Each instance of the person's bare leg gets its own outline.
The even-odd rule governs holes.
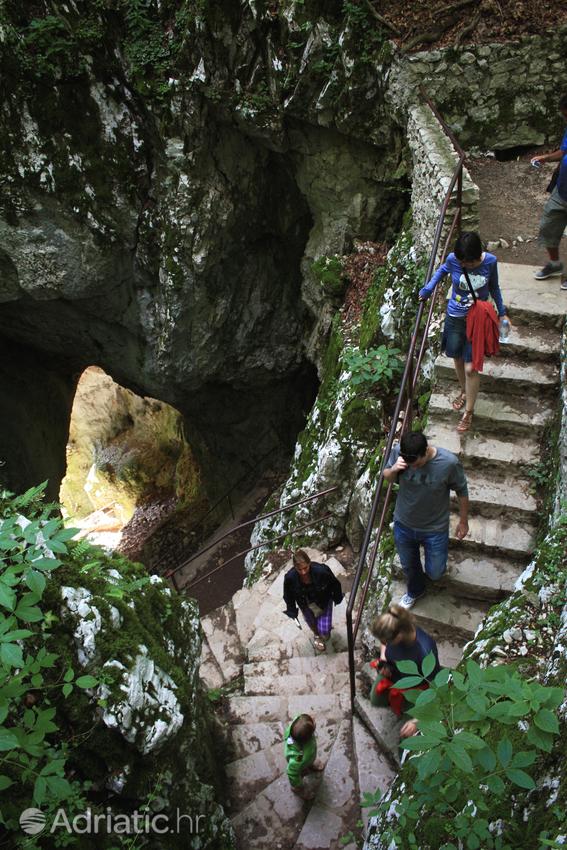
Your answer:
[[[559,260],[559,247],[547,247],[546,249],[548,253],[550,261],[554,262],[558,262]]]
[[[479,391],[480,381],[480,374],[472,368],[472,364],[468,363],[465,365],[466,385],[466,407],[465,409],[467,413],[473,413]]]
[[[454,365],[458,380],[460,386],[463,393],[466,391],[466,387],[465,366],[463,358],[454,358]]]

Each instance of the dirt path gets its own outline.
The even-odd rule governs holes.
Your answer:
[[[500,261],[532,265],[543,265],[546,252],[537,244],[537,238],[541,213],[548,196],[545,190],[554,169],[554,164],[544,164],[540,170],[530,166],[530,159],[535,153],[523,154],[520,159],[507,162],[500,162],[493,158],[473,159],[467,162],[467,167],[480,190],[480,231],[482,239],[486,242],[504,240],[508,247],[502,245],[493,250]]]

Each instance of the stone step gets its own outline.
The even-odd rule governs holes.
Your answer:
[[[267,850],[267,848],[277,848],[282,850],[293,847],[310,808],[310,803],[303,800],[290,790],[289,783],[286,775],[282,774],[269,785],[244,809],[232,819],[232,824],[237,837],[237,850]],[[308,778],[311,786],[320,781],[320,775]]]
[[[550,421],[554,413],[554,406],[552,400],[510,396],[502,398],[493,393],[485,393],[482,389],[478,396],[474,413],[474,423],[475,431],[491,432],[493,436],[500,434],[509,438],[510,434],[528,435],[541,434],[544,428]],[[433,420],[446,422],[455,429],[461,414],[452,410],[451,403],[456,395],[456,386],[449,387],[437,386],[430,399],[428,416],[431,423]]]
[[[233,811],[240,811],[279,776],[286,773],[287,764],[284,755],[284,731],[277,740],[271,745],[229,763],[225,767],[230,801]],[[321,716],[315,718],[317,725],[316,733],[317,739],[317,758],[325,766],[335,741],[340,723],[340,718],[332,719]],[[241,728],[245,731],[250,724],[242,724]],[[251,724],[253,733],[258,724]]]
[[[269,695],[287,695],[296,694],[301,695],[317,693],[338,693],[349,686],[349,672],[334,671],[330,668],[324,672],[316,671],[312,673],[298,673],[287,675],[265,675],[251,672],[245,675],[244,690],[245,694],[256,695],[264,694]]]
[[[253,624],[259,609],[270,589],[272,583],[276,576],[271,581],[265,580],[258,581],[250,588],[244,588],[240,590],[233,596],[232,601],[235,613],[235,621],[240,640],[243,646],[246,646],[254,634],[254,628]]]
[[[211,650],[206,637],[204,637],[202,644],[201,658],[200,661],[199,674],[207,689],[220,689],[226,682],[225,678]]]
[[[227,701],[227,714],[229,722],[234,724],[251,723],[261,723],[279,721],[287,723],[299,713],[309,713],[316,717],[324,716],[330,719],[339,719],[348,714],[350,707],[350,697],[346,691],[339,694],[320,694],[281,696],[238,696],[230,697]]]
[[[309,812],[294,846],[295,850],[340,850],[344,843],[341,839],[354,828],[360,815],[359,796],[357,792],[351,722],[347,719],[341,723],[318,789]]]
[[[518,358],[524,360],[535,360],[558,361],[561,348],[561,334],[559,330],[554,328],[541,328],[535,327],[531,324],[523,324],[514,322],[507,343],[500,343],[500,353],[504,356]]]
[[[539,268],[525,265],[499,262],[499,279],[504,301],[509,310],[515,326],[528,326],[532,328],[540,328],[561,329],[567,312],[567,294],[560,291],[558,285],[557,278],[541,281],[535,280],[533,275]]]
[[[464,596],[465,598],[498,601],[511,594],[515,583],[522,570],[522,565],[515,561],[493,555],[482,557],[477,553],[471,555],[465,551],[459,542],[453,550],[450,547],[446,574],[433,584],[435,588],[445,588],[456,596]],[[404,574],[398,558],[394,559],[394,572],[397,578],[404,581]]]
[[[353,733],[355,761],[358,777],[358,784],[360,799],[365,794],[375,794],[378,790],[383,794],[388,789],[396,775],[389,761],[363,723],[354,714],[353,719]],[[362,808],[362,816],[365,834],[368,826],[369,817],[368,812],[371,810]]]
[[[518,477],[511,478],[503,474],[499,476],[491,474],[490,470],[478,469],[467,470],[468,489],[470,504],[469,514],[491,518],[497,517],[532,522],[537,518],[538,505],[532,491],[532,483],[528,477]],[[458,511],[458,498],[453,491],[451,497],[453,509]]]
[[[486,601],[460,598],[440,588],[437,592],[431,590],[422,598],[417,601],[412,610],[418,624],[426,631],[430,633],[435,640],[448,638],[453,641],[470,640],[492,604]],[[394,581],[391,586],[392,600],[397,601],[406,591],[406,584],[400,581]]]
[[[272,747],[283,740],[284,730],[284,723],[280,721],[272,721],[268,722],[245,723],[229,726],[226,732],[226,744],[227,756],[230,761],[236,761],[264,749]]]
[[[498,393],[500,397],[520,396],[539,397],[543,395],[552,396],[556,393],[559,382],[559,368],[556,362],[531,362],[523,363],[518,359],[508,356],[501,356],[485,359],[480,385],[484,393]],[[435,363],[435,373],[437,381],[443,385],[450,384],[456,384],[457,378],[452,359],[440,354]]]
[[[464,639],[460,641],[456,640],[441,639],[437,641],[438,654],[440,663],[442,666],[454,669],[458,665],[461,660],[465,643]]]
[[[241,810],[272,782],[286,772],[286,761],[284,757],[283,743],[281,739],[277,744],[244,757],[225,765],[226,784],[232,811],[236,812]]]
[[[358,694],[355,697],[355,712],[361,720],[378,745],[379,749],[393,770],[398,770],[400,758],[399,751],[399,731],[404,722],[389,708],[379,708],[372,705],[369,699]]]
[[[201,623],[212,653],[226,681],[230,681],[241,674],[244,661],[244,652],[236,626],[235,612],[231,601],[226,605],[216,609],[206,616],[202,618]]]
[[[314,674],[325,674],[337,672],[348,672],[348,656],[345,652],[333,654],[320,653],[316,655],[306,656],[296,656],[278,661],[270,660],[260,661],[244,664],[244,676],[259,676],[276,677],[281,675]]]
[[[455,428],[449,427],[446,423],[429,419],[426,436],[431,444],[443,447],[457,455],[465,468],[492,469],[499,474],[505,472],[512,479],[516,474],[524,480],[527,468],[537,463],[540,457],[539,445],[537,439],[528,437],[518,437],[513,441],[492,437],[479,432],[474,424],[470,431],[462,435],[458,434]]]
[[[505,519],[476,516],[469,517],[469,534],[461,541],[454,535],[458,517],[454,516],[452,520],[449,538],[451,543],[465,551],[481,551],[485,557],[489,557],[489,553],[509,555],[514,558],[528,557],[534,549],[536,526],[535,521],[529,522],[525,520],[521,523],[509,521]]]

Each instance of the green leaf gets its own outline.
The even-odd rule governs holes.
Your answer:
[[[441,762],[441,752],[437,749],[432,749],[424,754],[419,760],[417,765],[418,777],[422,780],[433,774],[435,774]]]
[[[537,727],[543,731],[549,733],[558,733],[559,727],[558,719],[554,713],[548,709],[543,708],[534,716],[534,722]]]
[[[481,738],[473,733],[465,731],[461,731],[454,736],[453,741],[466,748],[478,750],[483,750],[486,746],[485,741]]]
[[[487,747],[483,750],[481,750],[476,753],[476,759],[483,768],[487,771],[492,771],[496,766],[496,757],[494,753],[491,748]]]
[[[69,795],[72,789],[70,783],[62,777],[58,776],[48,776],[46,780],[49,791],[58,799],[63,799]]]
[[[491,792],[497,796],[501,796],[505,791],[505,785],[501,777],[496,775],[486,777],[485,783]]]
[[[436,665],[436,659],[434,653],[430,652],[424,659],[422,663],[422,673],[425,679],[432,673]]]
[[[413,751],[426,751],[439,745],[439,739],[435,737],[423,735],[417,735],[403,740],[399,743],[401,748]]]
[[[69,683],[67,683],[63,685],[62,690],[63,696],[66,698],[70,695],[73,690],[73,684]]]
[[[65,682],[69,682],[73,681],[75,674],[73,669],[69,668],[64,675],[64,680]]]
[[[536,787],[533,779],[526,773],[522,770],[513,768],[505,770],[505,772],[508,779],[515,784],[525,789],[532,790]]]
[[[440,687],[447,684],[451,676],[452,671],[448,668],[443,668],[438,672],[434,678],[433,682],[436,687]]]
[[[479,665],[473,660],[469,659],[466,664],[466,668],[469,679],[472,685],[476,685],[481,681],[482,677],[482,671]]]
[[[5,581],[0,580],[0,605],[8,610],[13,611],[15,606],[16,600],[16,595],[15,591],[4,582]]]
[[[464,691],[468,690],[468,684],[465,683],[465,679],[463,675],[459,672],[455,670],[451,670],[451,679],[454,685],[457,690]]]
[[[401,660],[403,661],[396,662],[396,666],[399,671],[403,673],[415,675],[419,675],[419,671],[417,665],[414,661],[410,660]]]
[[[7,776],[5,775],[0,775],[0,791],[2,791],[9,787],[13,784],[13,780]]]
[[[20,603],[16,608],[14,612],[18,618],[26,622],[40,622],[43,618],[43,614],[40,608],[36,606],[27,606]]]
[[[0,751],[8,751],[19,747],[19,743],[15,733],[11,730],[1,726],[0,731]]]
[[[509,764],[511,760],[513,752],[513,748],[511,743],[509,739],[505,738],[505,739],[500,740],[497,746],[497,753],[498,759],[501,765],[506,768]]]
[[[95,687],[98,683],[98,679],[90,675],[86,675],[78,678],[75,683],[79,688],[85,689]]]
[[[0,636],[0,642],[13,642],[18,640],[22,640],[32,635],[33,633],[32,631],[25,629],[18,629],[7,632]]]
[[[446,752],[453,763],[462,770],[467,773],[473,773],[473,765],[470,757],[466,751],[460,747],[452,743],[447,748]]]
[[[447,727],[443,722],[437,721],[422,721],[420,724],[420,731],[424,734],[436,738],[440,741],[446,739],[448,735]]]
[[[47,787],[46,779],[39,775],[36,779],[34,786],[33,799],[39,807],[45,798]]]
[[[17,644],[7,643],[2,643],[0,646],[0,658],[4,664],[5,664],[9,667],[23,668],[24,664],[22,649]]]
[[[514,754],[511,763],[511,768],[521,768],[529,766],[534,763],[537,757],[535,751],[521,751]]]
[[[406,676],[395,682],[395,687],[401,689],[413,688],[418,686],[422,684],[423,680],[422,676]]]
[[[42,573],[33,569],[28,569],[25,576],[25,581],[28,587],[35,593],[41,595],[46,587],[46,580]]]
[[[475,832],[470,832],[467,836],[466,841],[466,845],[469,850],[478,850],[480,847],[480,840],[478,836]]]
[[[553,687],[545,687],[545,696],[542,702],[544,704],[551,708],[556,708],[560,706],[563,701],[564,697],[564,693],[562,688]]]

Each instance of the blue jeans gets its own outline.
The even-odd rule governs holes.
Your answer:
[[[448,553],[448,531],[427,533],[416,531],[395,521],[394,526],[394,538],[397,550],[407,581],[407,592],[411,597],[416,598],[425,592],[426,586],[420,555],[420,545],[424,546],[425,572],[430,579],[437,580],[446,572]]]

